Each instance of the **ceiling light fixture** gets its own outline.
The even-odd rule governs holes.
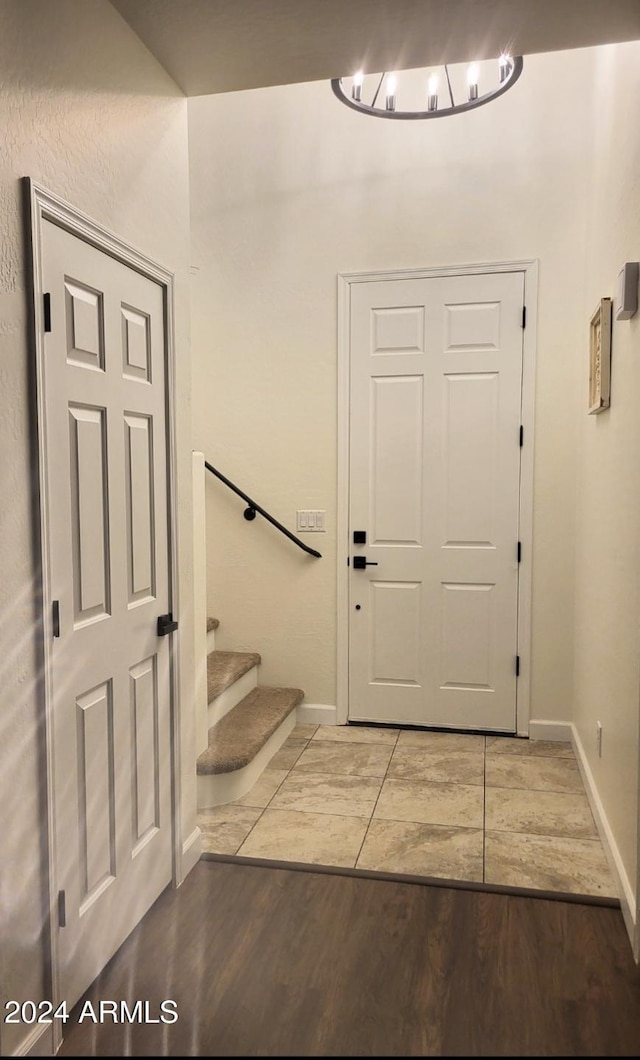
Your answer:
[[[504,52],[497,61],[497,70],[495,62],[471,63],[466,70],[466,97],[455,103],[449,64],[443,66],[448,100],[445,106],[440,105],[439,89],[442,79],[434,69],[425,80],[423,98],[427,109],[398,109],[398,74],[384,72],[373,77],[373,93],[371,102],[365,102],[362,95],[366,77],[361,70],[348,79],[333,79],[331,83],[333,91],[341,102],[361,113],[383,118],[404,119],[423,119],[447,116],[468,111],[494,100],[514,85],[523,70],[523,56],[512,57]],[[481,80],[486,81],[488,76],[491,80],[489,88],[481,94],[479,90]],[[378,99],[384,86],[384,105],[378,105]],[[405,71],[412,74],[415,83],[415,71]]]

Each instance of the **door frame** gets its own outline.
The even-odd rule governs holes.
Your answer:
[[[516,272],[522,273],[524,281],[524,303],[527,309],[526,324],[523,334],[522,417],[524,441],[521,453],[519,514],[519,538],[522,543],[522,559],[519,566],[517,652],[521,662],[516,691],[516,732],[518,736],[529,736],[531,677],[531,611],[532,589],[534,451],[535,380],[537,337],[538,259],[526,259],[504,262],[345,273],[338,274],[338,384],[337,407],[338,426],[337,457],[337,724],[347,724],[349,701],[349,568],[345,559],[350,555],[349,528],[350,469],[349,465],[351,288],[353,284],[408,279],[420,279]]]
[[[55,1007],[61,1000],[60,991],[58,939],[58,867],[56,862],[55,833],[56,810],[54,789],[52,665],[52,597],[50,585],[50,507],[46,470],[47,436],[44,383],[45,334],[43,268],[43,221],[49,221],[159,285],[163,291],[165,343],[167,436],[167,489],[169,556],[169,610],[179,613],[177,491],[176,403],[175,397],[176,359],[174,308],[174,274],[56,195],[27,177],[23,179],[27,247],[26,256],[30,304],[30,345],[34,355],[30,365],[33,381],[32,405],[33,429],[32,471],[34,487],[35,558],[40,565],[34,589],[41,594],[35,605],[35,620],[40,664],[39,699],[44,706],[38,723],[43,736],[42,760],[46,777],[42,799],[46,804],[46,850],[48,877],[44,887],[50,967],[49,999]],[[170,639],[170,751],[172,830],[172,882],[176,887],[183,879],[180,794],[181,790],[179,664],[178,648],[173,635]],[[54,1023],[54,1047],[58,1047],[62,1039],[62,1029]]]

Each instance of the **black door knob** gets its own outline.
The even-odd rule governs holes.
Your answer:
[[[157,620],[157,636],[165,636],[177,630],[178,628],[178,622],[173,619],[172,612],[164,615],[159,616]]]
[[[363,556],[353,556],[353,565],[354,569],[364,569],[370,565],[378,565],[377,561],[369,561]]]

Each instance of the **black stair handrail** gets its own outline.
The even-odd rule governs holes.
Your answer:
[[[244,518],[249,521],[255,519],[257,512],[261,515],[301,549],[315,558],[322,558],[320,553],[308,546],[293,534],[263,508],[253,500],[222,473],[206,460],[204,462],[206,469],[218,478],[234,492],[246,501],[248,506],[244,513]]]

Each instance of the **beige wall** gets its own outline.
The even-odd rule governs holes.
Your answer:
[[[595,104],[590,134],[594,167],[589,191],[587,272],[580,341],[579,407],[579,449],[575,541],[576,554],[575,685],[574,720],[631,887],[635,890],[637,830],[640,603],[640,314],[629,321],[615,321],[618,273],[624,262],[640,260],[640,43],[598,49],[593,84]],[[601,296],[614,297],[611,409],[596,416],[587,416],[588,352],[588,321]],[[596,721],[603,724],[602,757],[596,751]]]
[[[526,58],[524,73],[512,91],[489,107],[448,120],[418,123],[369,120],[340,105],[324,82],[189,100],[192,221],[194,380],[194,441],[216,465],[291,528],[298,508],[327,508],[328,533],[305,538],[323,553],[322,561],[308,560],[263,522],[245,523],[240,502],[213,480],[207,484],[209,532],[209,607],[221,622],[217,643],[221,648],[253,648],[263,653],[263,681],[302,686],[309,702],[336,703],[336,555],[346,563],[347,544],[336,542],[336,276],[339,272],[540,258],[535,469],[532,718],[568,720],[572,701],[575,427],[578,405],[576,352],[584,337],[583,296],[589,84],[594,53],[579,51]]]
[[[474,114],[432,123],[371,122],[339,105],[324,82],[189,100],[194,362],[194,440],[209,459],[290,527],[300,506],[326,508],[328,533],[306,538],[323,552],[323,561],[307,561],[263,522],[244,523],[241,504],[219,484],[208,482],[209,610],[220,618],[219,647],[262,651],[264,682],[299,684],[310,702],[335,703],[336,618],[335,569],[347,557],[347,543],[336,541],[336,273],[538,257],[540,265],[536,407],[531,717],[575,723],[634,904],[637,834],[640,584],[640,319],[614,323],[612,409],[599,417],[586,415],[588,320],[600,296],[616,294],[616,277],[624,261],[640,258],[640,43],[527,57],[522,78],[507,96]],[[595,754],[595,720],[604,725],[602,759]]]
[[[0,1001],[47,998],[44,908],[44,811],[43,706],[38,694],[38,589],[32,544],[34,504],[31,458],[34,429],[28,404],[32,357],[26,343],[25,258],[21,228],[20,176],[29,175],[177,273],[178,429],[182,483],[179,488],[181,543],[183,676],[191,674],[189,615],[190,583],[190,385],[188,337],[188,207],[186,103],[176,87],[106,0],[1,0],[0,9],[0,339],[1,564],[0,657],[2,661],[0,728],[0,804],[2,808],[2,857],[0,861]],[[6,1056],[19,1048],[29,1028],[1,1026],[1,1051]],[[185,810],[185,831],[195,824]]]

